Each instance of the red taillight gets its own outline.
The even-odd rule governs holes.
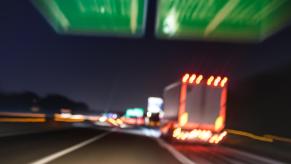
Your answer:
[[[182,79],[182,82],[185,83],[187,82],[190,76],[189,74],[185,74]]]
[[[214,79],[214,76],[211,76],[209,79],[208,77],[207,84],[209,87],[212,83]]]
[[[228,78],[226,77],[224,77],[220,84],[221,87],[224,87],[228,80]]]
[[[221,81],[221,77],[219,76],[215,79],[214,84],[214,86],[218,86],[219,82]]]
[[[192,84],[196,78],[196,75],[194,74],[193,73],[189,80],[189,83]]]
[[[201,75],[200,74],[196,80],[196,84],[200,84],[203,79],[203,76]]]

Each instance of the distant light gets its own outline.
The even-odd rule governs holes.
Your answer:
[[[200,74],[196,80],[196,84],[200,84],[203,79],[203,76],[201,75]]]
[[[119,116],[115,113],[106,113],[102,115],[106,116],[107,118],[111,118],[115,119]]]
[[[182,79],[182,82],[185,83],[187,82],[190,76],[188,73],[184,75]]]
[[[4,118],[6,117],[1,117],[0,120],[0,122],[44,122],[47,120],[44,118],[16,118],[10,117]]]
[[[86,118],[82,115],[73,115],[69,118],[72,119],[79,119],[77,120],[82,119]]]
[[[112,117],[113,118],[115,119],[119,116],[117,114],[113,114]]]
[[[219,82],[221,81],[221,77],[219,76],[215,79],[214,84],[214,86],[218,86]]]
[[[224,87],[228,80],[227,76],[226,78],[225,76],[221,82],[220,86],[223,87]]]
[[[60,116],[62,118],[70,118],[72,115],[69,113],[61,113]]]
[[[147,117],[151,117],[152,113],[151,112],[147,112]]]
[[[196,78],[196,75],[194,74],[193,73],[189,80],[189,84],[190,82],[192,84]]]
[[[100,123],[101,122],[105,122],[107,119],[107,117],[103,116],[99,118]]]
[[[214,79],[214,76],[212,76],[207,80],[207,84],[209,87],[212,83]]]
[[[91,121],[95,122],[99,120],[100,116],[86,116],[86,119]]]
[[[15,117],[13,116],[18,117],[45,117],[46,115],[47,114],[37,113],[23,113],[9,112],[0,112],[0,116],[4,116]]]
[[[116,123],[120,124],[121,126],[123,123],[124,122],[120,119],[116,119]]]
[[[117,121],[111,118],[110,119],[109,117],[108,122],[114,125],[115,126],[119,126],[117,122],[115,122]]]

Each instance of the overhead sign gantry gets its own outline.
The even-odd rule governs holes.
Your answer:
[[[290,21],[291,1],[289,0],[158,0],[156,30],[156,34],[158,38],[177,39],[197,39],[233,41],[259,41],[263,40],[275,32],[279,30]]]
[[[36,7],[43,15],[56,32],[63,34],[70,34],[108,36],[123,36],[136,37],[144,35],[145,22],[146,18],[147,0],[31,0]]]

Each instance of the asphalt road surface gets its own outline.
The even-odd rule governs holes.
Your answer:
[[[158,139],[144,136],[118,132],[114,131],[105,131],[92,128],[70,128],[72,129],[60,130],[52,132],[31,134],[8,137],[0,137],[0,163],[7,164],[23,164],[21,163],[42,164],[48,163],[55,164],[89,164],[93,163],[104,164],[166,164],[191,163],[252,163],[256,164],[263,163],[279,163],[279,162],[247,153],[220,146],[212,146],[177,144],[170,145]]]

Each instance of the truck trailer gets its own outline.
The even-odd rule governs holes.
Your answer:
[[[164,101],[164,115],[161,128],[162,136],[167,138],[167,139],[184,142],[197,142],[217,144],[226,136],[227,132],[224,131],[226,114],[227,87],[228,81],[228,77],[212,76],[205,78],[201,75],[186,73],[181,80],[165,87],[163,95]]]

